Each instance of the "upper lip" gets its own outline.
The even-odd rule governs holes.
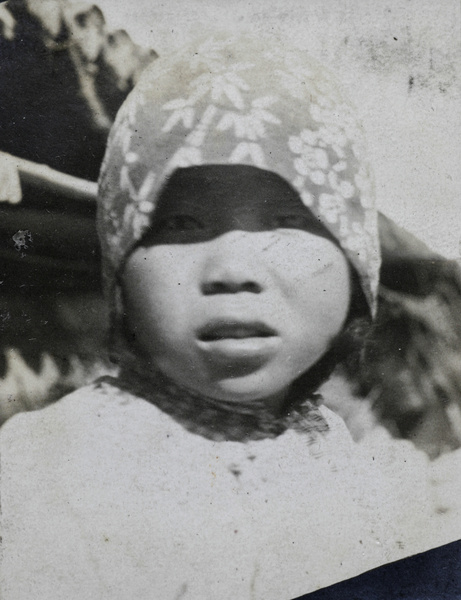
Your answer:
[[[228,319],[217,319],[209,322],[198,330],[198,339],[201,341],[215,341],[228,338],[241,339],[252,337],[268,337],[276,335],[276,331],[264,323],[259,321],[244,321]]]

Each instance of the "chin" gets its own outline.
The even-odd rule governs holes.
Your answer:
[[[208,395],[224,401],[240,403],[248,403],[261,401],[266,399],[281,398],[286,397],[287,389],[279,386],[271,385],[267,381],[266,385],[262,385],[260,379],[258,382],[240,381],[237,379],[230,379],[221,382],[212,389]]]

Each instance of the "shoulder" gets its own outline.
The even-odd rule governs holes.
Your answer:
[[[69,419],[77,418],[81,418],[86,414],[94,413],[100,405],[111,401],[113,387],[96,382],[87,386],[80,388],[72,393],[65,396],[55,403],[48,405],[44,408],[34,411],[17,413],[12,417],[1,427],[0,436],[2,440],[8,439],[12,435],[39,427],[45,427],[52,424]]]
[[[104,431],[109,432],[115,423],[120,422],[129,414],[131,421],[138,413],[143,420],[142,414],[147,408],[147,402],[119,389],[111,378],[105,378],[77,390],[51,405],[39,410],[15,415],[4,424],[0,430],[0,454],[3,463],[9,457],[20,457],[24,460],[28,457],[50,455],[50,459],[62,450],[68,450],[75,445],[80,445],[104,435]]]

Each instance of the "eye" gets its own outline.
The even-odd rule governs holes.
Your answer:
[[[173,214],[162,218],[154,219],[151,229],[145,234],[142,240],[142,245],[148,247],[152,245],[163,244],[176,244],[191,243],[203,240],[207,233],[206,224],[201,220],[186,214]]]
[[[311,220],[307,216],[300,214],[291,214],[287,215],[278,215],[274,217],[274,224],[276,228],[294,228],[304,230],[308,229],[311,225]]]
[[[197,219],[188,215],[173,215],[160,220],[156,225],[154,230],[158,233],[181,233],[199,231],[203,228],[203,224]]]

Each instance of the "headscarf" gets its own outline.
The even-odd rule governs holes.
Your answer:
[[[343,97],[330,74],[304,52],[274,46],[273,40],[218,35],[170,57],[157,59],[145,73],[120,110],[111,132],[99,182],[99,201],[98,224],[102,250],[104,285],[115,314],[121,310],[120,290],[116,284],[116,277],[125,259],[149,227],[159,194],[168,177],[178,168],[214,164],[237,164],[248,165],[274,172],[291,184],[307,207],[335,238],[356,271],[371,312],[375,311],[380,262],[377,222],[372,180],[366,158],[362,131],[355,118],[353,109]]]
[[[284,179],[299,195],[303,203],[340,246],[354,269],[371,313],[375,311],[380,262],[377,220],[370,171],[366,161],[362,130],[355,120],[353,109],[342,96],[330,74],[304,52],[277,47],[263,39],[218,35],[170,57],[158,59],[145,73],[120,110],[110,135],[99,181],[98,227],[102,249],[104,286],[112,311],[112,320],[116,335],[122,330],[123,304],[118,277],[128,256],[148,231],[160,194],[176,169],[208,165],[245,165],[269,171]],[[162,384],[163,374],[156,373],[159,392],[142,382],[143,367],[130,358],[133,376],[129,385],[197,432],[218,439],[246,439],[277,435],[297,422],[300,430],[325,430],[325,422],[309,398],[291,415],[276,423],[260,406],[250,415],[248,407],[232,403],[230,409],[211,399],[201,399],[170,381]],[[196,416],[208,415],[200,425]]]

